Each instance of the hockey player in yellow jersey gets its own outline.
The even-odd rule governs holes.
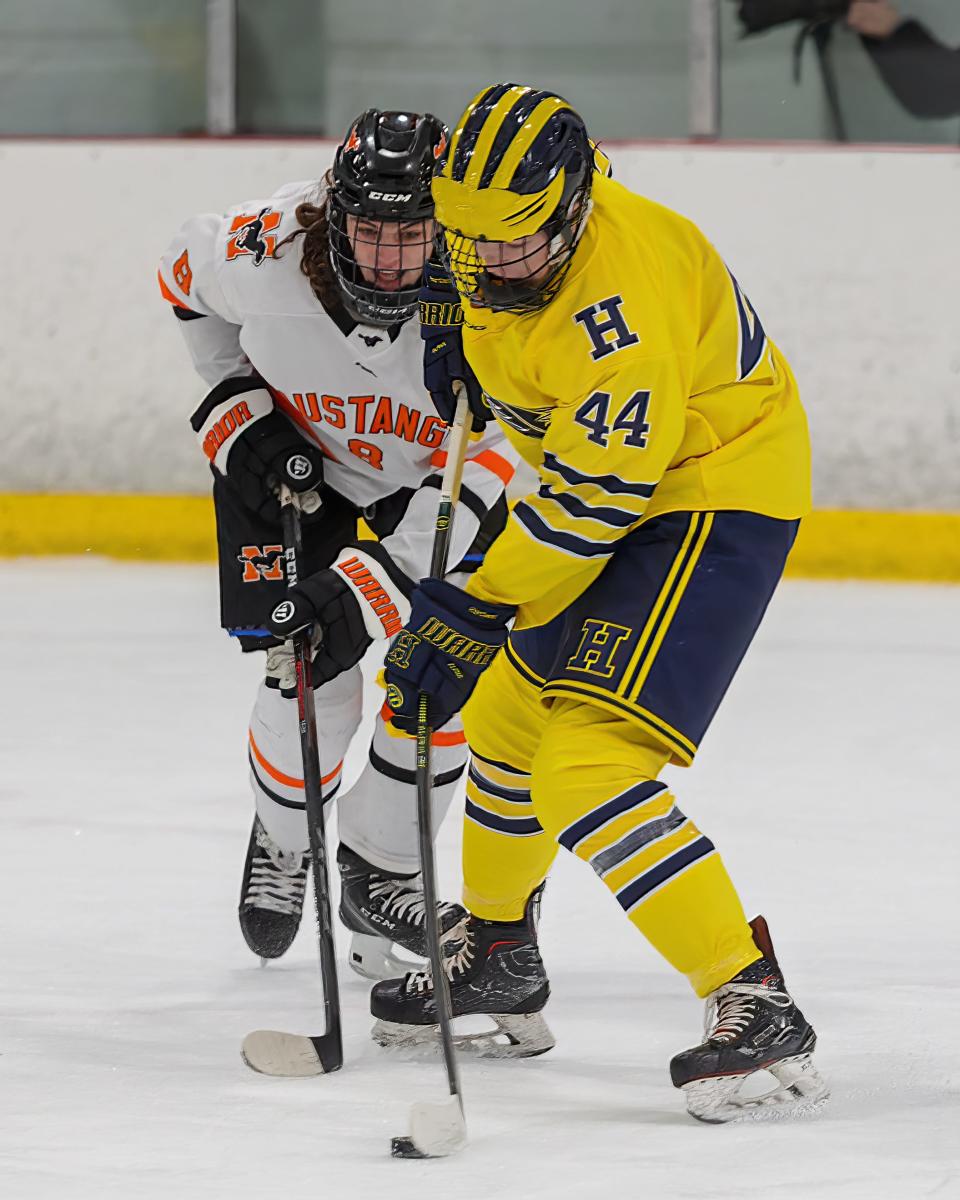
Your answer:
[[[388,653],[385,674],[396,727],[414,730],[417,691],[427,691],[434,728],[462,707],[472,754],[464,833],[465,918],[460,948],[446,959],[455,1014],[491,1015],[501,1040],[480,1039],[480,1048],[531,1055],[554,1044],[542,1013],[550,990],[537,945],[535,912],[540,889],[560,845],[591,865],[636,927],[709,1005],[704,1042],[673,1057],[670,1074],[694,1117],[731,1120],[749,1104],[740,1088],[746,1077],[764,1067],[776,1081],[763,1102],[815,1104],[827,1094],[811,1060],[816,1035],[787,992],[762,917],[749,923],[715,846],[679,807],[660,773],[669,762],[689,766],[769,602],[811,496],[807,426],[793,375],[731,271],[693,223],[608,179],[579,115],[554,93],[502,83],[486,89],[470,103],[452,135],[432,187],[444,240],[442,265],[429,270],[420,308],[427,386],[450,407],[453,379],[467,381],[478,419],[495,415],[539,478],[537,491],[522,500],[465,591],[433,578],[420,581],[407,624]],[[430,1036],[436,1017],[431,978],[423,972],[375,986],[371,1000],[377,1040],[391,1044]]]

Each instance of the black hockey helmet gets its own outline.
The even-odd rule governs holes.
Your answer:
[[[485,89],[471,101],[454,130],[440,171],[433,184],[437,218],[444,228],[447,261],[461,293],[474,303],[498,310],[523,313],[541,308],[558,292],[588,216],[593,171],[606,169],[606,159],[598,163],[583,120],[564,99],[551,92],[503,82]],[[506,279],[488,271],[476,248],[478,242],[517,242],[542,232],[547,235],[547,259],[532,279]],[[522,252],[512,262],[523,262]]]
[[[416,310],[422,268],[432,251],[434,208],[430,185],[436,164],[447,143],[447,128],[433,115],[368,109],[354,121],[336,153],[328,198],[331,265],[347,306],[364,324],[387,325],[408,320]],[[356,232],[363,222],[376,223],[377,231],[364,237]],[[396,289],[377,282],[380,275],[397,280]],[[360,242],[364,245],[362,264],[357,262]],[[415,282],[412,277],[413,266],[418,268]]]

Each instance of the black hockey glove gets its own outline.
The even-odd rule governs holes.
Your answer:
[[[461,381],[465,386],[472,415],[474,431],[481,432],[493,415],[484,401],[482,390],[464,355],[462,343],[463,315],[458,293],[452,281],[442,267],[432,261],[426,265],[419,301],[420,330],[424,345],[423,373],[425,386],[441,418],[448,424],[452,424],[456,408],[454,382]]]
[[[252,376],[225,380],[211,391],[193,417],[191,423],[201,447],[213,466],[236,490],[244,505],[268,521],[280,523],[280,508],[275,489],[282,483],[304,498],[303,511],[308,514],[319,509],[319,497],[314,503],[307,500],[306,493],[317,493],[323,481],[323,456],[320,448],[308,441],[277,408],[261,377]]]
[[[375,638],[391,637],[400,630],[408,612],[412,581],[400,572],[383,548],[374,542],[344,547],[333,567],[321,571],[296,584],[273,610],[267,624],[274,636],[286,640],[295,633],[314,627],[320,630],[320,638],[313,661],[313,679],[315,687],[334,678],[357,663]]]

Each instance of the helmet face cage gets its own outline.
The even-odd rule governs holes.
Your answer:
[[[548,305],[556,295],[570,267],[589,208],[590,176],[587,172],[565,205],[560,206],[542,228],[546,244],[528,236],[522,253],[503,255],[514,269],[527,263],[530,269],[519,277],[511,279],[498,275],[486,265],[476,246],[486,239],[472,239],[452,229],[446,229],[440,254],[462,295],[475,306],[520,314],[536,311]]]
[[[337,149],[328,196],[329,260],[346,308],[363,323],[387,326],[410,319],[416,311],[423,267],[433,251],[435,226],[430,186],[435,163],[446,143],[447,129],[435,116],[411,113],[368,110],[354,121],[343,144]]]
[[[475,227],[467,232],[453,223],[445,225],[441,254],[462,295],[475,306],[521,314],[543,309],[556,296],[569,269],[590,210],[594,149],[581,118],[555,94],[502,83],[481,94],[464,115],[441,165],[441,175],[466,187],[468,194],[450,207],[455,215],[459,207],[470,207],[469,195],[476,196]],[[560,188],[551,213],[533,229],[523,219],[524,211],[538,204],[554,184]],[[495,201],[495,209],[511,196],[517,204],[492,225],[490,237],[483,236],[485,194]],[[504,178],[500,179],[513,146],[531,127],[533,140]],[[527,224],[522,236],[495,235],[493,229]],[[498,252],[483,254],[483,243],[497,244]],[[485,128],[487,119],[496,122],[492,138]],[[498,274],[498,261],[505,268]]]
[[[409,320],[416,312],[423,268],[434,249],[434,225],[432,217],[405,220],[375,216],[366,217],[348,212],[334,193],[328,198],[329,252],[331,265],[346,306],[361,323],[386,326]],[[393,288],[377,284],[377,279],[394,278],[401,286]],[[407,286],[403,286],[405,274],[412,276]]]

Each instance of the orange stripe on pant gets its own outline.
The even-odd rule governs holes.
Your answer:
[[[249,732],[249,742],[255,758],[271,778],[277,782],[289,787],[302,789],[304,785],[303,779],[286,775],[273,766],[263,755],[258,747],[251,730]],[[321,785],[327,784],[341,772],[343,764],[342,759],[328,775],[321,777]]]

